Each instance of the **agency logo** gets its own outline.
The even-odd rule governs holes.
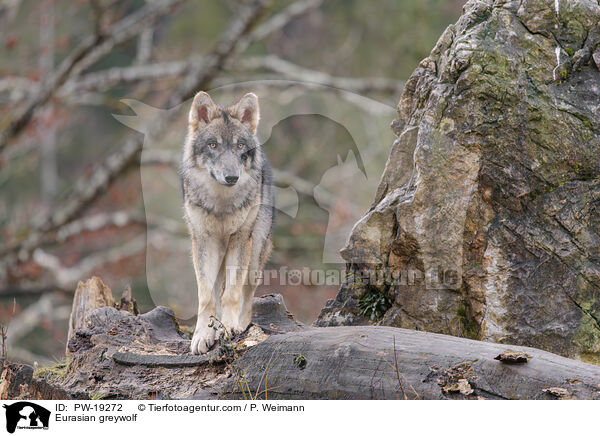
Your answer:
[[[4,405],[6,416],[6,428],[9,433],[14,433],[16,429],[48,429],[51,412],[43,407],[31,402],[22,401],[8,405]]]

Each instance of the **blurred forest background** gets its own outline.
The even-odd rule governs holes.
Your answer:
[[[274,168],[280,201],[290,201],[277,218],[273,255],[268,268],[344,268],[336,254],[352,223],[368,208],[393,139],[389,126],[404,83],[421,59],[427,56],[444,29],[459,17],[464,0],[307,0],[270,2],[261,0],[195,1],[173,0],[0,0],[0,323],[5,331],[9,359],[44,365],[63,356],[73,291],[79,282],[97,274],[118,296],[129,284],[142,312],[160,304],[172,306],[183,323],[192,324],[196,298],[187,235],[181,221],[181,201],[176,170],[179,150],[185,134],[185,113],[196,90],[208,90],[217,103],[230,104],[250,90],[259,96],[264,127],[258,132]],[[257,293],[281,292],[289,308],[302,321],[311,324],[327,300],[335,296],[338,286],[314,285],[296,286],[277,283],[261,287]],[[326,230],[336,237],[326,242]]]

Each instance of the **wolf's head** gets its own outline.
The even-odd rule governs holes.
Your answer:
[[[249,169],[256,167],[257,148],[259,145],[255,135],[259,119],[259,109],[257,96],[251,92],[247,94],[236,104],[226,107],[218,107],[206,92],[199,92],[194,99],[188,116],[188,133],[184,153],[184,161],[193,163],[196,168],[205,170],[220,184],[226,186],[233,186],[242,178]]]

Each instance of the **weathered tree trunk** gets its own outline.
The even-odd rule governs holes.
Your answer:
[[[115,302],[111,291],[98,277],[93,277],[84,283],[80,281],[74,295],[72,310],[69,321],[69,329],[67,338],[67,342],[72,339],[76,330],[85,328],[85,323],[87,318],[95,309],[107,306],[114,306]],[[68,345],[65,353],[69,354]]]

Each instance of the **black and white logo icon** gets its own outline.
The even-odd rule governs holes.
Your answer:
[[[14,433],[16,429],[48,429],[51,412],[43,407],[31,402],[22,401],[8,405],[4,405],[6,416],[6,428],[9,433]]]

